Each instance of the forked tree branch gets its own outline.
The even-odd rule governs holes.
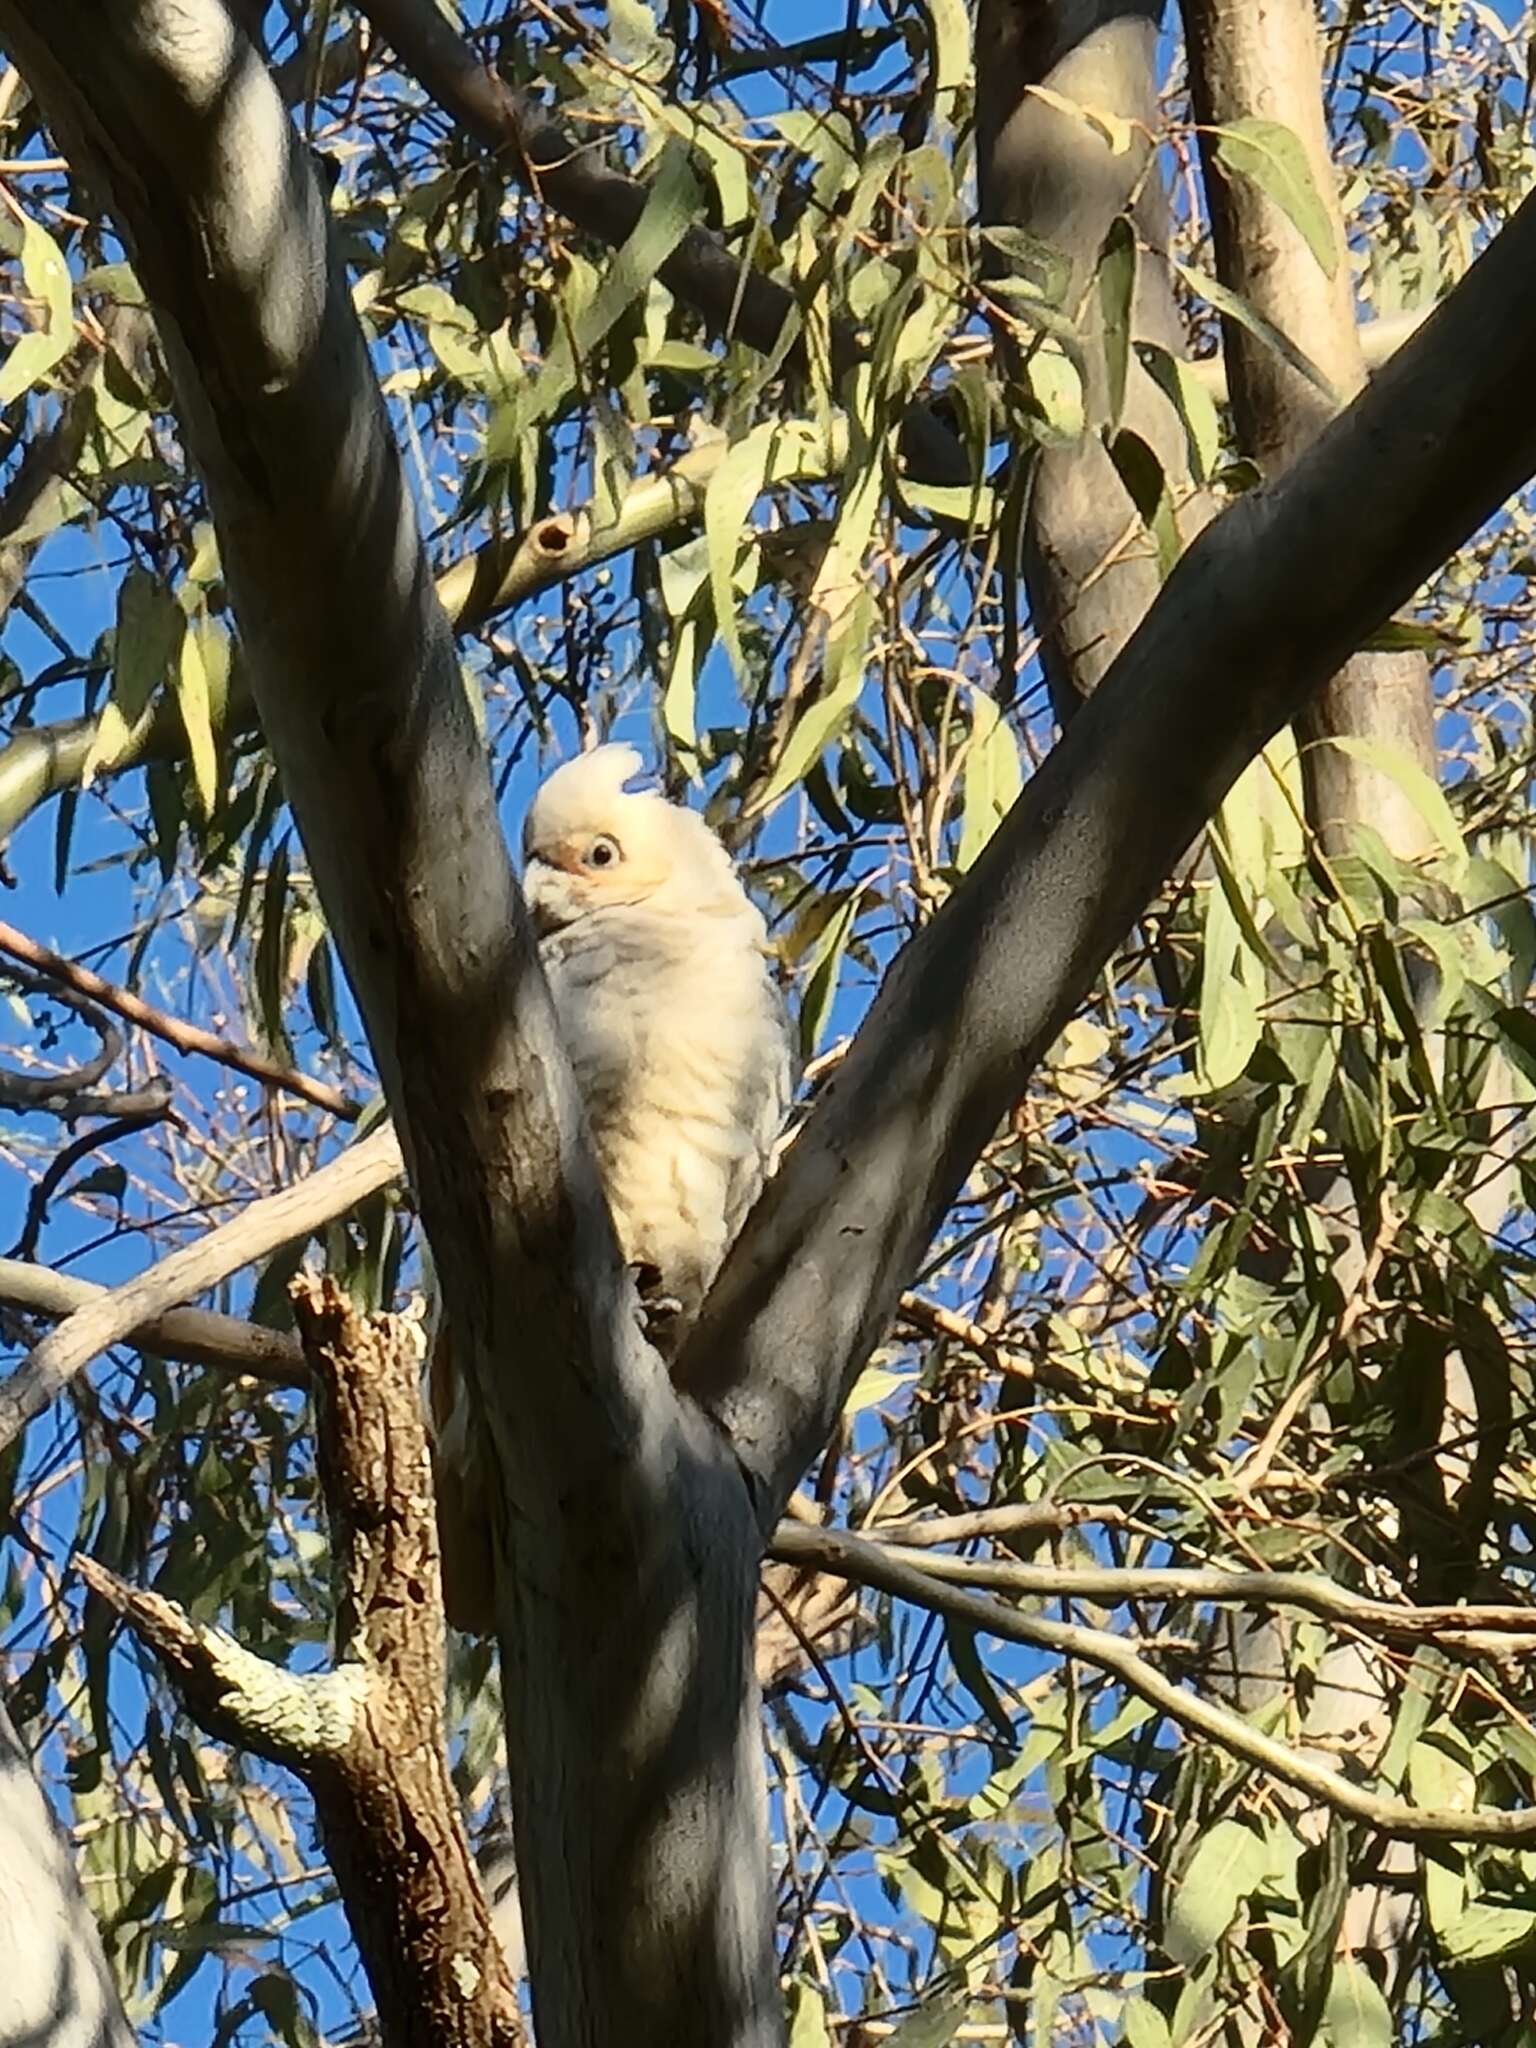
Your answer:
[[[328,1085],[155,1008],[140,997],[42,945],[8,923],[0,922],[0,954],[21,962],[69,995],[108,1010],[184,1052],[202,1055],[269,1086],[291,1093],[347,1122],[356,1121],[360,1105]]]

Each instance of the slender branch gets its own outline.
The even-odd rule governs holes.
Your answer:
[[[77,1067],[60,1074],[23,1073],[0,1067],[0,1104],[22,1113],[35,1109],[68,1115],[63,1105],[88,1095],[123,1054],[123,1038],[78,989],[65,988],[54,991],[56,1001],[74,1011],[99,1039],[97,1054]],[[12,976],[27,992],[40,992],[47,985],[39,976]]]
[[[68,1173],[85,1157],[166,1117],[169,1113],[168,1095],[163,1095],[148,1105],[86,1131],[67,1145],[53,1158],[30,1192],[23,1227],[11,1251],[13,1259],[32,1260],[52,1200]]]
[[[1259,1732],[1235,1713],[1218,1706],[1165,1677],[1129,1640],[1094,1628],[1022,1614],[998,1600],[937,1581],[926,1565],[896,1557],[881,1547],[843,1533],[792,1528],[793,1550],[807,1562],[814,1551],[821,1569],[913,1603],[995,1637],[1084,1662],[1107,1674],[1192,1736],[1215,1742],[1228,1753],[1344,1816],[1398,1839],[1509,1843],[1536,1840],[1536,1810],[1481,1809],[1463,1812],[1416,1808],[1366,1791],[1323,1763]]]
[[[11,925],[0,920],[0,953],[21,961],[64,991],[101,1006],[185,1053],[199,1054],[262,1083],[295,1095],[347,1122],[356,1121],[361,1106],[338,1090],[197,1027],[169,1015],[90,970],[45,947]]]
[[[1029,1503],[1014,1503],[965,1512],[937,1515],[922,1515],[874,1524],[864,1534],[884,1544],[923,1549],[947,1543],[1061,1531],[1089,1524],[1111,1527],[1124,1526],[1129,1518],[1125,1510],[1114,1505],[1079,1502],[1044,1501]],[[3,1290],[3,1265],[0,1265],[0,1290]]]
[[[579,144],[560,124],[482,63],[431,0],[361,0],[360,10],[393,47],[401,62],[443,110],[486,147],[502,153],[510,169],[539,197],[589,233],[615,247],[625,242],[638,222],[647,197],[646,186],[602,164],[595,146]],[[798,309],[792,292],[729,254],[709,231],[692,227],[659,269],[660,280],[719,333],[742,339],[761,352],[771,355]],[[958,441],[932,412],[916,407],[904,422],[901,446],[913,474],[928,482],[961,486],[970,480],[970,464]],[[830,337],[834,383],[864,355],[849,324],[837,322]]]
[[[240,1215],[171,1254],[132,1280],[79,1308],[36,1346],[15,1373],[0,1386],[0,1449],[54,1401],[95,1357],[167,1311],[208,1290],[251,1263],[304,1236],[402,1175],[399,1141],[388,1126],[363,1139],[303,1181],[251,1203]]]
[[[122,1341],[152,1355],[286,1385],[304,1386],[310,1379],[300,1344],[290,1334],[214,1312],[181,1307],[134,1327]],[[0,1305],[54,1318],[68,1317],[84,1307],[107,1300],[110,1290],[31,1262],[0,1258]]]
[[[46,799],[78,787],[99,728],[99,716],[89,716],[16,732],[0,752],[0,846]],[[181,712],[174,695],[162,696],[137,724],[113,763],[114,774],[156,759],[176,759],[185,755],[187,742]],[[236,682],[222,705],[213,707],[215,737],[247,729],[254,719],[249,699]]]
[[[474,631],[495,613],[651,539],[701,517],[708,484],[731,449],[725,437],[693,449],[664,470],[635,481],[609,521],[596,527],[589,508],[549,514],[510,542],[490,541],[437,578],[437,595],[460,631]],[[801,479],[818,479],[834,474],[847,458],[848,432],[846,420],[838,416],[826,432],[812,431],[791,421],[766,466],[765,487]]]
[[[1286,1572],[1240,1572],[1211,1568],[1137,1568],[1047,1567],[925,1554],[911,1561],[913,1567],[943,1581],[1036,1598],[1078,1600],[1117,1606],[1139,1601],[1192,1602],[1291,1608],[1403,1643],[1481,1632],[1500,1654],[1536,1645],[1536,1607],[1500,1604],[1412,1606],[1365,1597],[1320,1575]],[[803,1524],[784,1523],[776,1535],[770,1554],[786,1564],[811,1562],[825,1530],[807,1530]],[[881,1529],[875,1548],[894,1548],[891,1535]],[[897,1543],[910,1547],[911,1533]]]

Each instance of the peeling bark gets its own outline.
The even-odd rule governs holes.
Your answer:
[[[269,1664],[219,1630],[197,1624],[165,1598],[129,1587],[90,1559],[79,1560],[81,1574],[161,1659],[187,1708],[208,1732],[293,1770],[312,1792],[329,1861],[375,1996],[382,2039],[392,2048],[519,2048],[525,2037],[510,1976],[474,1866],[448,1768],[443,1721],[444,1650],[436,1539],[416,1357],[397,1320],[359,1316],[334,1281],[296,1287],[295,1304],[305,1351],[322,1393],[318,1448],[337,1580],[337,1662],[328,1673],[300,1676]]]

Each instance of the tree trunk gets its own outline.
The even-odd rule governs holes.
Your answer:
[[[1166,257],[1167,207],[1151,156],[1160,118],[1156,66],[1157,27],[1164,0],[980,0],[976,32],[978,180],[982,222],[1021,229],[1058,253],[1066,262],[1065,306],[1076,321],[1084,371],[1084,432],[1065,442],[1052,441],[1032,454],[1021,563],[1052,700],[1062,721],[1098,684],[1158,594],[1163,575],[1151,537],[1105,441],[1118,432],[1135,435],[1155,456],[1185,543],[1206,523],[1213,507],[1192,470],[1185,427],[1167,393],[1148,372],[1135,344],[1149,344],[1171,358],[1183,356],[1183,334]],[[1139,244],[1123,402],[1116,408],[1096,276],[1106,238],[1121,216],[1129,216]],[[1129,124],[1129,147],[1115,149],[1094,114]]]
[[[123,2011],[95,1922],[86,1906],[69,1849],[33,1773],[28,1755],[8,1716],[0,1706],[0,2041],[7,2048],[134,2048],[134,2036]]]
[[[1220,280],[1287,337],[1335,389],[1334,403],[1268,344],[1231,317],[1223,322],[1229,393],[1241,445],[1268,477],[1286,468],[1366,381],[1344,225],[1321,99],[1318,35],[1311,0],[1185,0],[1183,16]],[[1322,851],[1329,856],[1351,852],[1353,825],[1368,822],[1403,860],[1432,852],[1435,841],[1398,780],[1328,742],[1335,738],[1364,738],[1391,745],[1432,777],[1439,771],[1428,668],[1422,653],[1357,653],[1307,706],[1297,722],[1308,814]],[[1253,116],[1282,124],[1299,139],[1332,237],[1334,258],[1331,274],[1282,208],[1255,181],[1227,170],[1214,129]]]
[[[205,482],[254,696],[400,1132],[455,1334],[498,1456],[492,1509],[502,1563],[500,1614],[519,1865],[540,2048],[625,2042],[632,2048],[769,2048],[782,2038],[752,1629],[761,1540],[738,1468],[708,1420],[675,1399],[661,1363],[642,1341],[453,645],[419,542],[412,502],[311,166],[268,73],[218,0],[8,0],[0,27],[64,143],[107,196],[159,324],[186,434]]]

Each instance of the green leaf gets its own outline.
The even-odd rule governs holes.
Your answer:
[[[1464,1756],[1456,1753],[1464,1748],[1461,1738],[1442,1720],[1432,1734],[1414,1743],[1408,1758],[1408,1779],[1411,1796],[1415,1804],[1424,1808],[1462,1812],[1470,1810],[1476,1804],[1476,1777]]]
[[[1316,2048],[1391,2048],[1395,2037],[1393,2017],[1385,1999],[1366,1966],[1353,1960],[1343,1959],[1334,1966],[1319,2033],[1315,2038]]]
[[[260,931],[255,956],[255,985],[264,1034],[268,1044],[283,1060],[292,1058],[283,1012],[289,870],[289,841],[286,833],[272,853],[262,890]]]
[[[1334,409],[1339,409],[1343,400],[1329,378],[1283,333],[1240,296],[1206,273],[1176,260],[1173,266],[1193,291],[1203,298],[1217,311],[1245,328],[1315,387]]]
[[[1252,115],[1215,129],[1217,158],[1226,168],[1248,179],[1278,206],[1300,233],[1326,275],[1332,278],[1338,266],[1337,237],[1329,213],[1315,182],[1301,139],[1286,125]]]
[[[791,2012],[789,2034],[789,2048],[832,2048],[825,2005],[821,1994],[815,1987],[797,1981],[792,1987],[790,1993]]]
[[[1187,1967],[1199,1961],[1215,1947],[1249,1896],[1263,1883],[1269,1868],[1269,1850],[1262,1836],[1240,1821],[1229,1819],[1218,1821],[1199,1843],[1182,1876],[1177,1881],[1164,1944],[1172,1961]]]
[[[111,769],[130,752],[151,701],[176,661],[185,628],[185,614],[161,581],[143,569],[132,569],[118,587],[114,634],[111,695],[102,712],[81,772],[81,784],[88,784],[98,772]]]
[[[1156,542],[1159,574],[1166,579],[1177,562],[1181,549],[1168,480],[1158,454],[1142,436],[1129,429],[1121,429],[1109,442],[1109,452],[1117,471],[1150,534]]]
[[[909,1372],[899,1372],[881,1365],[870,1365],[859,1375],[844,1407],[844,1416],[852,1416],[876,1407],[895,1393],[913,1386],[915,1377]]]
[[[20,266],[26,294],[42,305],[42,326],[28,330],[13,344],[0,367],[0,406],[7,406],[47,375],[68,351],[74,339],[71,281],[66,260],[54,239],[30,217],[23,222]]]
[[[1105,424],[1112,430],[1117,427],[1123,414],[1131,348],[1138,254],[1135,232],[1130,220],[1123,213],[1112,222],[1099,259],[1098,278],[1108,390],[1108,417]]]
[[[585,360],[635,300],[647,292],[662,266],[704,210],[702,195],[690,165],[687,147],[678,140],[668,140],[635,229],[610,262],[594,296],[576,322],[575,353],[578,363]]]
[[[732,447],[709,480],[704,499],[703,524],[710,587],[718,634],[726,646],[739,678],[747,680],[736,611],[735,576],[738,553],[749,530],[749,513],[763,490],[774,439],[781,429],[771,421],[760,424]]]
[[[943,1627],[956,1677],[975,1701],[1004,1744],[1011,1747],[1015,1740],[1015,1729],[978,1648],[975,1629],[951,1616],[944,1616]]]
[[[962,828],[955,862],[962,872],[969,870],[1023,789],[1017,740],[991,698],[976,692],[971,703],[972,737],[966,758],[962,788]]]
[[[885,2048],[947,2048],[966,2019],[969,2009],[969,1998],[962,1995],[926,2004],[900,2024],[886,2039]]]
[[[1191,473],[1197,482],[1207,482],[1214,472],[1220,456],[1221,440],[1220,420],[1215,401],[1191,364],[1154,344],[1138,342],[1135,349],[1143,368],[1169,399],[1184,428]]]
[[[965,85],[970,75],[972,51],[972,33],[968,12],[963,0],[926,0],[932,43],[932,65],[930,85],[941,119],[953,120],[955,97]]]
[[[1253,969],[1257,967],[1261,986],[1262,970],[1246,944],[1227,890],[1213,887],[1208,898],[1198,1026],[1201,1075],[1208,1089],[1216,1092],[1232,1084],[1245,1070],[1261,1036]]]
[[[1458,872],[1466,870],[1467,850],[1453,812],[1439,784],[1403,748],[1392,742],[1348,736],[1330,736],[1316,743],[1330,745],[1359,760],[1394,782],[1419,814]]]
[[[1126,2048],[1170,2048],[1171,2038],[1167,2022],[1160,2010],[1143,1997],[1135,1997],[1126,2001],[1121,2014],[1121,2027]]]
[[[810,952],[811,970],[800,1009],[799,1038],[802,1062],[809,1062],[819,1047],[837,991],[842,960],[854,926],[861,898],[861,893],[855,889],[839,907],[818,936]]]
[[[843,627],[829,643],[823,663],[823,688],[820,696],[801,714],[757,807],[765,810],[795,786],[854,709],[862,686],[865,660],[876,617],[874,594],[867,588],[858,593]]]
[[[214,732],[214,700],[216,684],[205,656],[204,637],[211,629],[190,624],[182,637],[180,657],[172,672],[173,685],[188,744],[194,791],[203,820],[212,818],[220,791]]]
[[[1474,1901],[1453,1921],[1436,1927],[1437,1938],[1447,1961],[1463,1965],[1490,1961],[1536,1944],[1536,1912]]]

